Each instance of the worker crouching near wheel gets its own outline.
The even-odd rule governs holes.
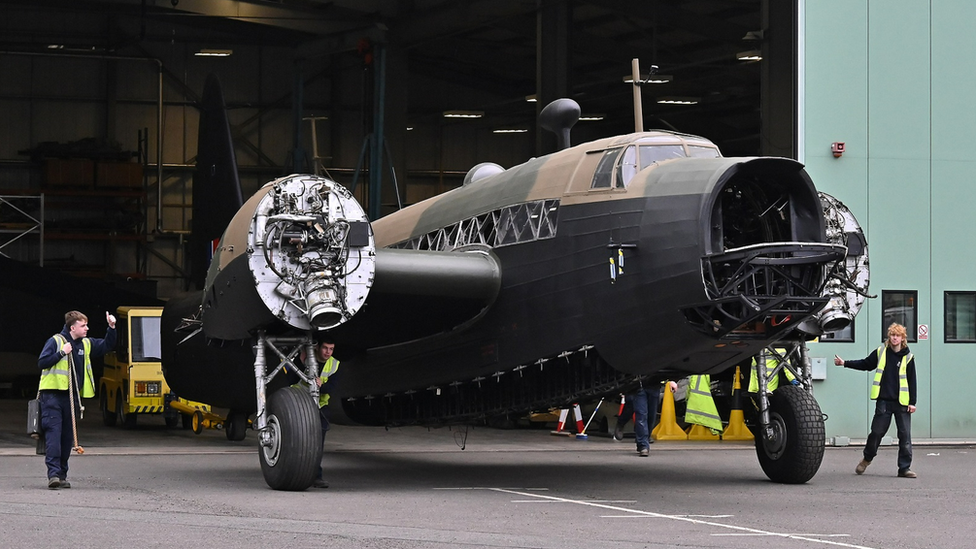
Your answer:
[[[40,405],[40,430],[45,442],[45,460],[49,489],[70,488],[70,483],[67,479],[68,462],[72,449],[83,452],[77,441],[76,414],[82,410],[80,398],[92,398],[94,394],[94,384],[90,357],[104,355],[114,348],[116,340],[115,317],[106,311],[107,330],[105,338],[88,338],[88,317],[77,311],[71,311],[65,314],[65,324],[62,331],[47,340],[38,359],[38,365],[41,370],[38,397]]]

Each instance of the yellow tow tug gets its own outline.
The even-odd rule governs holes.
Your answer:
[[[109,427],[118,424],[125,428],[135,427],[139,415],[163,415],[166,425],[174,429],[182,421],[183,428],[192,428],[197,435],[206,427],[220,428],[224,425],[220,417],[213,414],[209,405],[180,398],[171,391],[164,377],[161,365],[161,345],[160,322],[163,307],[136,307],[124,306],[118,308],[116,325],[118,337],[115,351],[108,353],[104,358],[105,368],[99,383],[100,405],[104,424]]]

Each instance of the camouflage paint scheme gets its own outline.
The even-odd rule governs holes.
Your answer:
[[[646,132],[594,141],[548,155],[470,183],[372,222],[377,249],[377,279],[364,311],[334,331],[343,365],[337,396],[352,419],[378,423],[450,421],[450,412],[435,409],[424,417],[406,418],[362,406],[377,395],[417,397],[412,395],[440,388],[479,384],[484,379],[511,379],[527,365],[574,353],[598,361],[603,381],[551,390],[507,404],[499,400],[487,414],[522,410],[579,397],[578,393],[611,392],[639,375],[657,377],[721,371],[751,356],[802,319],[792,319],[765,337],[726,335],[720,340],[690,325],[683,309],[708,300],[703,284],[702,257],[724,251],[720,194],[730,180],[747,187],[755,179],[789,197],[786,241],[824,242],[824,230],[816,190],[798,162],[772,158],[678,158],[657,162],[637,172],[625,187],[590,188],[603,152],[650,138],[714,147],[704,139],[665,132]],[[433,284],[428,295],[399,295],[386,291],[380,272],[389,247],[499,208],[547,199],[559,200],[556,230],[552,237],[497,247],[489,252],[501,269],[501,284],[496,297],[445,298]],[[254,410],[253,373],[249,343],[224,343],[221,350],[238,345],[237,358],[215,360],[207,349],[188,350],[172,363],[195,364],[192,387],[179,388],[182,395],[221,406]],[[235,272],[235,256],[243,254],[248,214],[229,225],[214,264],[246,282],[245,269]],[[270,322],[252,302],[235,293],[239,311],[250,311],[249,329]],[[200,303],[173,306],[173,313],[185,316]],[[610,259],[626,261],[612,281]],[[416,272],[425,272],[423,252],[417,251]],[[457,418],[472,418],[470,410],[457,414]],[[544,375],[566,375],[553,368]],[[241,210],[260,199],[255,195]]]

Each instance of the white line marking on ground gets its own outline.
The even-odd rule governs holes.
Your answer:
[[[850,534],[829,534],[807,533],[769,534],[737,533],[721,533],[717,534],[711,534],[712,536],[719,537],[733,537],[738,536],[742,537],[757,536],[783,535],[792,536],[807,536],[830,537],[850,537]]]
[[[779,537],[854,549],[878,549],[869,547],[810,537],[811,535],[774,532],[752,528],[719,523],[678,515],[669,515],[620,507],[604,504],[540,494],[535,494],[502,488],[488,488],[488,490],[527,497],[537,498],[561,502],[594,507],[627,513],[631,513],[642,516],[668,519],[733,530],[742,535],[747,535]]]
[[[679,517],[713,518],[711,519],[720,518],[728,518],[736,516],[734,515],[670,515],[666,518]],[[648,516],[630,514],[626,515],[601,515],[600,518],[664,518],[662,517]]]
[[[633,504],[637,503],[636,500],[579,500],[588,503],[628,503]],[[547,504],[556,503],[562,503],[564,502],[545,500],[532,499],[530,500],[511,500],[511,503],[543,503]]]

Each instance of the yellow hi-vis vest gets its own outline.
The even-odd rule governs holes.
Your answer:
[[[710,391],[710,374],[690,376],[686,404],[685,422],[701,425],[717,431],[723,431],[723,425]]]
[[[324,385],[328,381],[329,377],[337,372],[340,362],[333,357],[331,357],[324,363],[319,377]],[[330,395],[327,393],[320,392],[318,406],[321,408],[329,404]],[[303,382],[299,382],[292,386],[299,387],[308,388],[307,384]]]
[[[750,377],[748,392],[755,393],[759,391],[758,372],[758,362],[755,356],[752,360],[752,371]],[[775,355],[770,353],[766,358],[765,363],[766,367],[765,375],[767,379],[779,364],[779,358]],[[768,380],[767,387],[768,392],[773,392],[778,388],[779,376],[776,376]],[[796,379],[792,373],[788,368],[784,367],[782,371],[791,382]],[[786,354],[787,350],[778,348],[775,350],[782,355]]]
[[[71,358],[66,354],[61,360],[54,365],[41,371],[39,390],[69,390]],[[90,358],[91,344],[89,338],[82,338],[85,359],[84,380],[80,389],[82,398],[92,398],[94,394],[94,389],[92,369]],[[53,336],[60,350],[67,341],[60,333]],[[72,349],[73,354],[76,349]]]
[[[908,352],[902,359],[899,368],[899,403],[903,406],[908,406],[910,399],[909,389],[907,379],[907,365],[913,358],[913,353]],[[883,345],[878,348],[877,352],[879,356],[878,360],[878,364],[872,384],[871,399],[875,400],[879,397],[881,381],[886,364],[886,355],[887,345]]]

